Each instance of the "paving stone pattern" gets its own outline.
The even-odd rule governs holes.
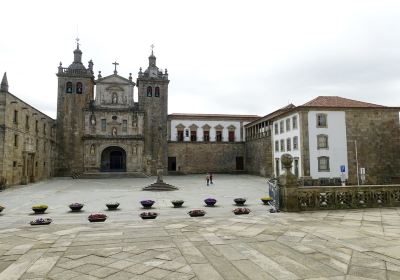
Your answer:
[[[120,219],[110,219],[103,223],[90,223],[83,221],[72,223],[62,218],[65,214],[56,211],[48,213],[56,220],[51,225],[34,227],[17,223],[11,224],[7,218],[7,212],[0,215],[0,221],[5,221],[8,226],[0,228],[0,280],[27,279],[163,279],[167,280],[194,279],[202,280],[235,279],[335,279],[400,279],[400,212],[398,208],[367,209],[343,211],[326,211],[299,213],[269,213],[266,207],[257,202],[249,202],[248,207],[257,210],[246,216],[235,216],[230,212],[221,210],[235,208],[221,200],[222,206],[215,208],[205,208],[210,215],[201,218],[175,217],[169,208],[159,206],[157,212],[166,213],[155,220],[145,221],[133,218],[122,210]],[[221,190],[233,179],[239,186],[244,184],[250,189],[249,196],[262,195],[263,178],[248,176],[229,177],[220,175],[218,184]],[[43,198],[61,190],[47,188],[43,184],[26,187],[38,190],[34,195],[42,194]],[[25,187],[0,194],[0,203],[18,193],[24,193]],[[198,192],[198,200],[206,188],[202,186],[198,189],[187,188],[187,191]],[[166,178],[172,181],[191,180],[195,181],[196,177],[184,177],[180,179]],[[120,181],[109,181],[108,188]],[[59,185],[61,181],[52,181],[47,184]],[[71,196],[70,191],[64,190],[64,196]],[[22,220],[9,209],[18,222]],[[23,206],[29,198],[21,198]],[[114,190],[109,190],[109,196],[113,197]],[[93,192],[93,188],[89,187],[86,191]],[[57,223],[58,216],[63,222]],[[168,196],[165,192],[159,196]],[[231,194],[238,194],[232,189]],[[179,209],[185,212],[189,209]]]

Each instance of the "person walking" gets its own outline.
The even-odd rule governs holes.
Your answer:
[[[207,172],[206,179],[207,186],[209,186],[210,178],[210,176]]]
[[[212,173],[209,173],[210,180],[210,184],[213,184],[213,177]]]

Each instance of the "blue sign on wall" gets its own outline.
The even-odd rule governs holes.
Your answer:
[[[344,173],[345,171],[345,165],[341,165],[340,168],[340,172]]]

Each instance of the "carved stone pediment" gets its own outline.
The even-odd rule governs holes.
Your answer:
[[[202,127],[204,131],[209,131],[211,128],[212,127],[207,124],[203,125]]]
[[[231,125],[227,127],[229,131],[232,131],[236,129],[237,128],[233,125]]]
[[[179,124],[175,127],[179,130],[184,130],[185,128],[186,127],[182,124]]]
[[[195,124],[191,124],[193,125],[189,126],[190,130],[193,131],[197,130],[198,126]]]
[[[223,130],[224,127],[221,125],[219,124],[213,128],[217,129],[215,130]]]

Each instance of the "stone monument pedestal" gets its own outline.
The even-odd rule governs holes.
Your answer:
[[[282,203],[281,210],[289,212],[299,212],[298,201],[298,179],[291,171],[292,164],[293,160],[292,156],[288,154],[283,154],[281,157],[281,161],[284,169],[285,169],[284,173],[279,177],[280,195]]]
[[[150,185],[143,188],[142,190],[145,191],[171,191],[178,190],[178,187],[168,184],[163,181],[163,170],[164,169],[160,168],[158,169],[157,170],[157,178],[156,182]]]

